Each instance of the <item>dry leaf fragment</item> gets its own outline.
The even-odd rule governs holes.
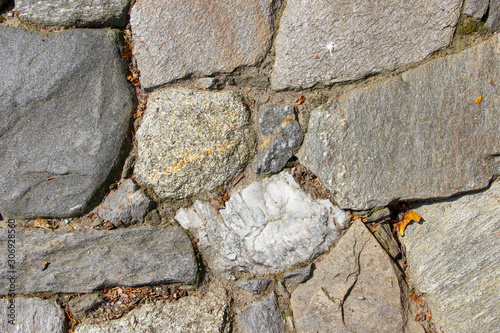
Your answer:
[[[482,100],[482,96],[480,96],[476,99],[475,103],[477,104],[480,104]]]
[[[410,298],[416,303],[423,306],[424,304],[424,303],[418,296],[414,294],[410,294]]]
[[[316,54],[315,59],[319,59],[319,55],[317,55]]]
[[[300,98],[295,101],[295,104],[298,105],[302,104],[305,100],[306,99],[305,96],[300,96]]]
[[[417,213],[411,211],[406,213],[405,213],[402,220],[397,222],[394,226],[395,228],[399,229],[400,236],[404,236],[404,232],[408,224],[412,222],[420,222],[421,218]]]

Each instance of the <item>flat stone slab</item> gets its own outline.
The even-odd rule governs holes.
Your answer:
[[[493,36],[490,40],[458,54],[435,60],[383,82],[356,89],[318,108],[312,112],[303,145],[297,155],[301,163],[314,173],[332,193],[334,199],[340,207],[362,210],[385,205],[395,200],[444,197],[458,193],[486,187],[494,175],[500,174],[500,142],[499,138],[500,118],[500,72],[496,70],[500,65],[500,58],[497,51],[500,46],[500,36]]]
[[[424,205],[413,209],[424,219],[422,223],[409,225],[406,229],[405,236],[400,238],[406,249],[409,273],[418,291],[424,293],[431,310],[434,323],[445,332],[496,332],[500,326],[500,269],[500,182],[497,181],[486,191],[439,203]]]
[[[169,0],[159,2],[155,0],[142,0],[136,2],[131,11],[130,21],[133,33],[134,52],[141,75],[141,83],[144,88],[151,88],[193,74],[199,76],[222,72],[230,72],[240,66],[253,65],[263,58],[270,47],[274,28],[274,13],[281,0],[235,1],[228,2],[223,0],[198,0],[194,3],[189,0]]]
[[[481,20],[486,14],[488,10],[490,4],[490,0],[466,0],[464,1],[463,14],[467,15],[473,18],[478,21],[482,21]]]
[[[54,232],[24,229],[15,229],[16,253],[15,251],[16,289],[16,294],[26,294],[42,292],[67,293],[88,293],[106,286],[137,286],[166,283],[177,283],[192,284],[196,282],[198,268],[192,244],[187,234],[180,227],[163,228],[143,227],[106,231]],[[0,232],[0,245],[7,249],[8,230],[3,228]],[[8,280],[3,278],[0,282],[0,295],[5,295],[8,290]],[[8,276],[10,268],[6,265],[0,268],[0,276]]]
[[[118,34],[111,30],[84,30],[76,29],[55,33],[36,33],[14,28],[0,27],[0,67],[3,73],[0,85],[0,183],[0,212],[4,218],[13,217],[29,218],[36,217],[69,217],[81,214],[100,198],[101,191],[119,166],[122,153],[129,135],[128,125],[135,106],[130,86],[127,82],[123,61],[120,55]]]
[[[399,285],[406,286],[402,278],[402,273],[393,262],[364,224],[359,220],[355,220],[353,224],[339,241],[337,245],[318,263],[311,279],[305,283],[299,285],[291,295],[291,308],[293,312],[297,332],[385,332],[389,333],[398,332],[423,332],[422,328],[413,320],[414,316],[408,312],[407,306],[402,300],[407,299]]]
[[[199,332],[216,333],[229,331],[228,328],[227,318],[229,315],[229,299],[225,290],[219,287],[217,288],[211,288],[203,297],[195,296],[187,296],[171,302],[164,301],[160,301],[155,304],[146,304],[139,308],[133,310],[122,318],[101,323],[82,324],[78,325],[74,331],[76,333],[114,333],[118,332],[125,333],[164,332],[180,333],[191,332]]]
[[[58,303],[54,300],[45,300],[38,298],[15,298],[13,303],[8,299],[0,299],[1,316],[0,325],[1,331],[5,333],[45,332],[61,333],[66,332],[66,316],[64,311]]]
[[[423,59],[433,52],[450,44],[459,17],[462,4],[462,0],[386,0],[374,2],[369,0],[358,1],[330,0],[289,0],[282,15],[275,43],[276,58],[271,80],[272,89],[279,90],[289,88],[310,87],[318,83],[329,84],[337,82],[360,79],[373,73],[393,70],[397,68]]]
[[[337,239],[341,230],[347,227],[350,218],[346,213],[335,206],[328,200],[314,200],[300,188],[291,175],[284,172],[233,191],[224,209],[216,211],[210,203],[196,201],[192,208],[179,210],[175,218],[181,225],[199,239],[198,246],[212,271],[225,277],[230,277],[232,272],[245,271],[258,274],[282,271],[300,262],[307,261],[326,251]]]
[[[88,0],[74,0],[70,1],[64,0],[15,0],[15,7],[21,20],[43,25],[50,25],[71,26],[75,25],[79,27],[90,26],[113,26],[122,27],[127,24],[127,15],[130,4],[130,0],[102,0],[98,1]]]
[[[253,148],[254,140],[248,127],[249,113],[240,96],[231,92],[210,92],[182,89],[164,89],[153,92],[149,97],[147,109],[141,126],[137,132],[138,156],[134,172],[137,182],[152,186],[159,198],[184,198],[203,191],[209,191],[224,184],[244,168],[249,158],[251,148]]]

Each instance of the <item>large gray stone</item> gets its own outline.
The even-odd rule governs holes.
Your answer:
[[[407,287],[402,273],[360,220],[355,220],[352,226],[333,249],[319,262],[312,278],[307,282],[298,286],[291,296],[291,303],[297,332],[385,332],[389,333],[400,332],[424,332],[414,320],[412,314],[409,310],[406,295]]]
[[[481,20],[485,15],[488,10],[489,4],[490,4],[490,0],[465,0],[463,7],[463,14],[467,15],[473,18],[477,21],[481,21]]]
[[[119,222],[125,225],[129,225],[133,223],[141,222],[145,216],[155,203],[147,197],[137,184],[136,185],[132,179],[127,179],[114,191],[107,196],[99,210],[98,215],[103,219],[115,223]]]
[[[231,272],[246,271],[259,274],[284,270],[297,263],[309,260],[329,249],[339,236],[340,230],[346,228],[350,217],[328,200],[313,200],[311,196],[302,191],[291,175],[282,173],[251,184],[244,188],[234,190],[224,209],[216,211],[211,204],[198,201],[189,209],[180,209],[176,216],[177,221],[199,239],[198,247],[214,272],[229,277]]]
[[[407,64],[422,60],[434,51],[447,46],[451,42],[460,13],[462,0],[387,0],[379,1],[363,0],[355,1],[333,0],[289,0],[280,21],[280,25],[275,42],[276,58],[271,80],[272,88],[278,90],[294,87],[311,87],[317,83],[330,84],[336,82],[360,79],[367,75],[383,71],[390,71]]]
[[[144,88],[151,88],[191,74],[200,75],[208,75],[219,72],[229,72],[237,67],[254,64],[263,58],[270,46],[274,27],[273,18],[275,9],[282,0],[233,1],[229,2],[222,0],[168,0],[159,2],[155,0],[138,0],[132,8],[130,20],[134,37],[134,52],[141,75],[141,83]]]
[[[458,199],[421,206],[413,209],[424,218],[422,223],[409,225],[401,242],[405,245],[409,274],[418,291],[424,293],[431,310],[435,324],[445,332],[498,332],[500,325],[500,260],[500,182],[497,181],[485,192],[464,196]]]
[[[0,213],[5,217],[65,217],[78,215],[83,212],[96,200],[100,200],[99,192],[119,165],[124,146],[129,131],[127,127],[134,108],[133,96],[125,77],[125,71],[118,47],[119,39],[116,32],[109,30],[74,30],[46,34],[30,32],[20,29],[0,27],[0,66],[2,73],[0,84],[0,205]]]
[[[54,232],[24,229],[14,229],[16,236],[15,268],[17,272],[16,293],[23,294],[42,292],[67,293],[87,293],[106,286],[135,286],[165,283],[179,283],[192,284],[196,282],[197,272],[197,264],[192,244],[187,234],[179,227],[164,228],[144,227],[108,231]],[[7,228],[0,231],[0,245],[7,250]],[[8,290],[8,280],[3,278],[0,282],[0,294],[5,295]],[[0,267],[0,276],[8,276],[8,267]]]
[[[430,62],[383,82],[356,89],[320,107],[312,112],[308,129],[302,148],[297,155],[302,164],[315,174],[332,193],[334,199],[342,208],[363,209],[386,205],[392,201],[422,198],[444,197],[462,192],[486,187],[493,176],[500,174],[500,142],[499,138],[500,118],[500,60],[498,53],[500,46],[500,36],[494,36],[488,41],[458,54]],[[476,103],[478,96],[482,96],[482,102]]]
[[[282,333],[286,332],[285,323],[284,319],[278,304],[276,294],[273,292],[260,300],[252,303],[244,307],[238,314],[236,318],[243,333]]]
[[[165,89],[153,92],[148,99],[148,104],[142,124],[137,132],[138,158],[134,173],[137,181],[152,187],[160,198],[183,198],[204,191],[208,191],[222,185],[246,166],[253,143],[248,127],[249,113],[240,96],[230,92],[209,92],[181,89]]]
[[[188,296],[172,302],[160,301],[155,304],[146,304],[139,308],[133,310],[122,318],[101,323],[81,324],[75,329],[75,333],[133,333],[156,332],[182,333],[189,332],[200,332],[213,333],[228,332],[229,299],[225,290],[219,287],[217,288],[211,288],[202,298],[198,296]]]
[[[55,300],[43,300],[39,298],[15,298],[13,303],[8,299],[0,299],[1,317],[0,324],[1,332],[6,333],[46,332],[62,333],[66,331],[66,317],[63,309],[59,306]]]
[[[258,152],[255,158],[255,172],[263,174],[277,173],[281,171],[289,160],[298,149],[302,143],[303,135],[299,124],[296,119],[294,107],[288,106],[283,107],[267,107],[259,119],[259,139]]]
[[[485,27],[486,27],[492,31],[496,31],[500,30],[500,0],[490,0],[490,4],[488,13],[488,17],[485,23]]]
[[[70,26],[75,25],[80,27],[87,26],[114,26],[121,27],[127,24],[127,17],[130,0],[99,0],[101,1],[88,0],[15,0],[15,7],[21,20],[31,22],[42,25],[53,25]]]

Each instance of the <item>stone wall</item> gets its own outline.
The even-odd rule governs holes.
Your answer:
[[[464,0],[395,1],[281,0],[226,1],[212,0],[153,0],[59,1],[16,0],[0,2],[0,117],[0,257],[1,261],[2,332],[25,332],[35,324],[47,331],[102,332],[317,332],[467,332],[494,331],[498,325],[500,243],[499,194],[496,178],[500,173],[500,71],[499,2]],[[422,219],[409,225],[405,236],[402,222],[415,211]]]

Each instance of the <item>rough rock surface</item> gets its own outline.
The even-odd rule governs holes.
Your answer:
[[[317,83],[330,84],[336,82],[359,79],[369,74],[392,70],[398,67],[421,60],[434,51],[447,46],[451,42],[461,9],[462,0],[386,0],[374,2],[369,0],[355,1],[333,0],[289,0],[280,21],[280,25],[275,44],[276,58],[271,80],[272,87],[277,90],[293,87],[310,87]]]
[[[138,159],[134,172],[136,180],[152,187],[160,198],[183,198],[202,191],[208,191],[222,185],[230,178],[243,169],[249,158],[249,150],[253,145],[253,138],[248,129],[249,113],[239,96],[231,92],[209,92],[181,89],[165,89],[156,91],[149,96],[147,109],[141,126],[137,132],[138,150]]]
[[[467,15],[473,18],[477,21],[481,21],[481,20],[486,14],[487,13],[490,2],[490,0],[465,0],[463,7],[463,14]]]
[[[97,293],[93,293],[91,294],[85,294],[77,297],[70,300],[68,305],[72,315],[77,319],[83,318],[89,312],[94,310],[104,303],[104,299]]]
[[[237,316],[237,321],[241,328],[242,332],[249,333],[282,333],[286,332],[285,323],[278,304],[276,295],[275,293],[271,293],[259,301],[254,302],[248,305],[239,312]]]
[[[349,216],[328,200],[314,200],[302,190],[290,174],[283,172],[279,174],[234,191],[226,204],[226,208],[216,211],[211,204],[198,201],[189,209],[180,209],[176,216],[177,221],[199,239],[198,247],[205,257],[211,269],[222,274],[239,271],[246,271],[258,274],[281,271],[297,263],[309,260],[328,249],[339,236],[339,231],[348,226]]]
[[[43,332],[48,332],[61,333],[66,332],[65,326],[66,324],[66,317],[63,309],[57,304],[55,300],[43,300],[39,298],[15,298],[14,304],[15,308],[15,320],[13,325],[8,322],[13,319],[8,317],[9,311],[8,307],[11,303],[6,299],[0,299],[1,316],[0,325],[1,332],[8,333]]]
[[[242,289],[255,294],[259,294],[265,290],[267,288],[271,281],[267,279],[244,279],[244,280],[240,282],[237,286]]]
[[[423,332],[408,315],[406,305],[402,303],[403,296],[400,287],[407,288],[402,278],[402,273],[393,263],[389,255],[382,249],[377,241],[370,232],[360,220],[355,220],[352,226],[333,249],[318,263],[312,278],[304,284],[300,284],[291,296],[291,306],[294,316],[297,331],[302,332],[398,332]]]
[[[266,108],[259,120],[259,138],[258,153],[255,157],[255,172],[263,174],[279,173],[297,150],[302,142],[303,136],[300,126],[295,117],[295,108],[290,106],[283,107],[270,107]]]
[[[31,22],[42,25],[53,25],[70,26],[75,25],[79,27],[88,26],[112,26],[121,27],[127,24],[127,15],[130,4],[130,0],[102,0],[98,1],[88,0],[15,0],[15,6],[21,20]]]
[[[229,308],[229,300],[225,290],[221,288],[213,288],[202,297],[192,296],[183,297],[176,301],[169,302],[165,301],[161,301],[154,304],[146,304],[139,308],[132,311],[122,318],[98,324],[81,324],[75,329],[75,333],[124,333],[163,332],[179,333],[192,332],[203,332],[212,333],[226,332],[227,319]]]
[[[490,0],[490,4],[489,8],[487,21],[485,23],[485,27],[486,27],[492,31],[496,31],[500,30],[500,0]]]
[[[274,27],[273,18],[276,7],[282,0],[234,1],[229,2],[222,0],[170,0],[159,2],[155,0],[139,0],[132,8],[130,20],[134,37],[134,52],[141,75],[141,85],[146,88],[154,87],[191,74],[200,75],[208,75],[218,72],[229,72],[237,67],[254,64],[263,58],[270,46]]]
[[[497,332],[500,326],[500,283],[499,279],[500,255],[500,182],[497,181],[486,191],[439,203],[424,205],[414,210],[425,219],[422,223],[409,225],[401,241],[405,245],[410,275],[418,291],[424,293],[432,311],[433,321],[446,332]]]
[[[313,270],[313,265],[311,264],[307,266],[302,268],[295,269],[284,274],[283,279],[286,286],[294,286],[298,284],[302,283],[306,281],[312,276]]]
[[[498,137],[500,122],[500,73],[496,68],[500,67],[500,58],[497,51],[500,46],[500,35],[495,35],[488,41],[454,55],[432,61],[386,81],[357,89],[312,111],[308,130],[303,145],[297,155],[304,166],[314,173],[332,193],[334,199],[342,208],[363,209],[386,205],[394,200],[443,197],[470,190],[486,187],[493,176],[500,174],[500,141]],[[477,103],[479,95],[483,99]]]
[[[142,221],[144,217],[155,203],[151,200],[150,200],[132,179],[127,179],[119,186],[117,190],[112,192],[107,196],[97,214],[103,219],[115,223],[119,222],[126,225]]]
[[[105,286],[135,286],[164,283],[178,283],[192,284],[196,282],[197,264],[192,244],[187,234],[180,227],[172,227],[168,229],[151,227],[143,227],[106,231],[56,232],[22,229],[16,229],[16,239],[22,240],[16,246],[16,268],[18,272],[16,293],[23,294],[42,292],[73,293],[88,293]],[[7,229],[1,229],[0,234],[0,246],[7,248]],[[6,295],[8,288],[8,280],[3,278],[0,282],[0,295]],[[8,266],[0,268],[0,276],[7,276]]]
[[[71,30],[58,33],[41,34],[13,28],[0,27],[0,66],[2,73],[0,84],[0,202],[0,212],[4,217],[63,217],[74,216],[85,211],[118,165],[128,130],[127,125],[131,118],[134,105],[118,48],[119,39],[116,33],[110,30]]]

